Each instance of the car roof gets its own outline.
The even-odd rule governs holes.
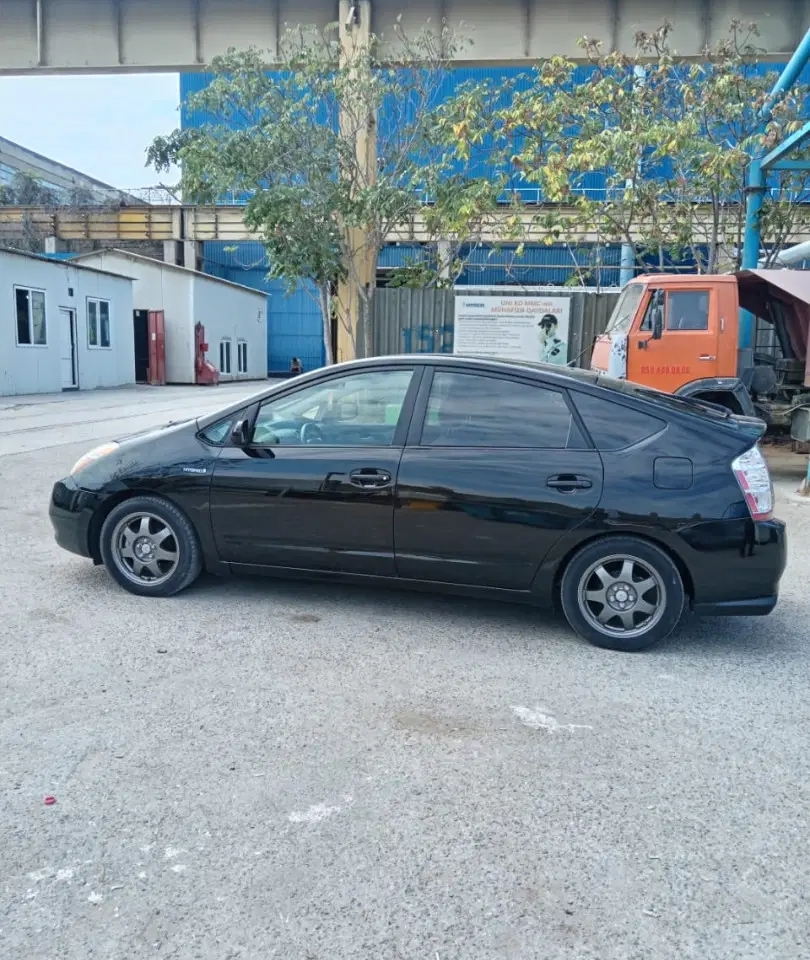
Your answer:
[[[650,407],[657,407],[657,414],[662,417],[667,413],[683,416],[695,416],[718,423],[729,418],[729,412],[696,401],[671,395],[624,380],[614,379],[595,371],[525,360],[498,358],[460,354],[402,354],[355,360],[320,368],[292,379],[283,379],[257,392],[253,398],[241,400],[199,419],[199,426],[204,427],[286,388],[315,384],[337,373],[396,366],[447,366],[536,377],[549,385],[556,385],[562,389],[571,388],[583,389],[612,400],[646,408],[652,414]]]

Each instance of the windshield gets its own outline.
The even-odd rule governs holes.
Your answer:
[[[629,283],[619,297],[606,329],[606,334],[628,334],[631,324],[636,312],[645,288],[643,283]]]

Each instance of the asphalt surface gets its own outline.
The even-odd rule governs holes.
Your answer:
[[[6,614],[0,656],[0,954],[3,960],[139,960],[143,958],[222,960],[502,960],[780,960],[810,956],[809,848],[810,506],[790,499],[796,478],[780,480],[779,512],[790,524],[791,557],[779,607],[769,619],[693,622],[675,639],[642,655],[598,651],[575,638],[563,624],[522,608],[333,586],[209,579],[172,601],[147,601],[125,594],[99,569],[56,548],[46,514],[50,487],[88,447],[128,430],[205,410],[251,390],[243,385],[213,390],[158,388],[0,402],[0,579]]]

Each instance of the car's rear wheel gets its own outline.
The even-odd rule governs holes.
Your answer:
[[[675,563],[663,550],[648,542],[632,537],[608,537],[587,545],[574,555],[564,572],[561,585],[562,607],[569,624],[582,637],[596,646],[626,652],[643,650],[668,637],[681,621],[686,601],[682,578]]]
[[[126,500],[112,510],[103,524],[100,536],[100,552],[107,570],[120,585],[130,592],[143,596],[169,597],[185,589],[198,577],[202,569],[202,557],[199,542],[193,526],[184,513],[168,500],[154,496],[142,496]]]

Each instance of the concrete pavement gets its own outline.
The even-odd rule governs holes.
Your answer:
[[[46,513],[49,488],[88,447],[123,432],[210,408],[254,389],[244,384],[215,390],[160,388],[2,402],[0,413],[0,566],[6,617],[0,652],[0,956],[9,960],[138,960],[142,958],[284,960],[797,960],[810,954],[810,843],[807,836],[810,660],[810,506],[787,500],[794,481],[782,481],[779,513],[789,521],[791,558],[777,612],[765,620],[697,621],[660,648],[633,657],[597,650],[576,639],[563,624],[526,609],[461,600],[285,582],[206,580],[176,599],[149,602],[124,593],[99,569],[56,548]]]

